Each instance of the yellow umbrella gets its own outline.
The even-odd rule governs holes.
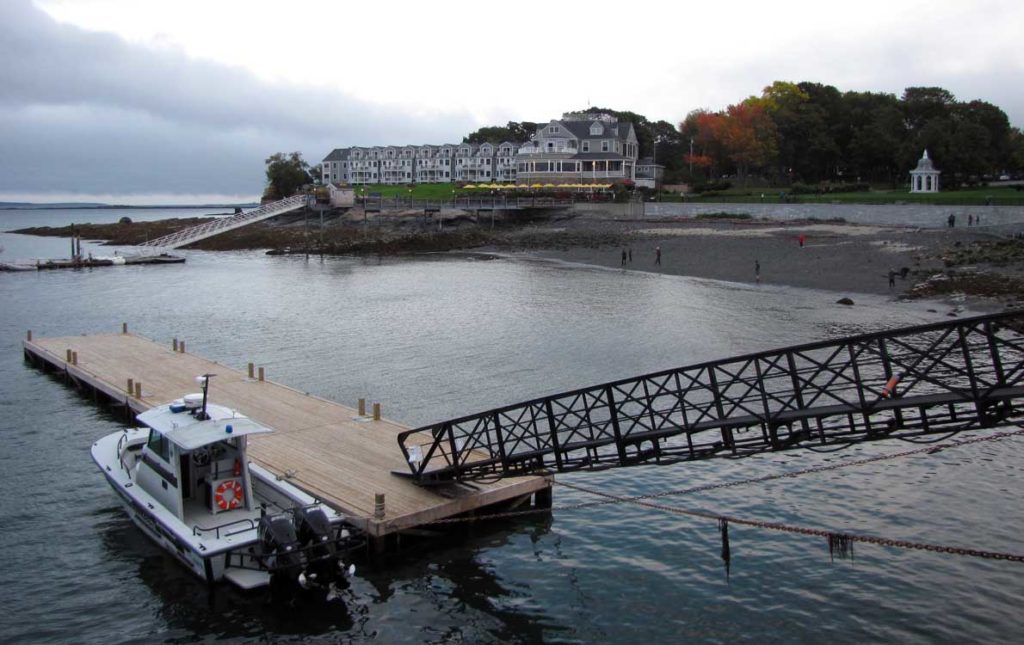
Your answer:
[[[537,183],[530,185],[531,188],[541,188],[545,187],[541,184]]]
[[[475,189],[478,187],[474,185],[466,185],[462,188],[467,189]]]
[[[556,186],[552,185],[554,184],[548,183],[543,186],[545,188],[553,188]]]

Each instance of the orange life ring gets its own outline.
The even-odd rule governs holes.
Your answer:
[[[227,510],[237,508],[241,505],[242,497],[242,487],[240,482],[236,480],[224,480],[216,489],[214,498],[217,505],[220,510]]]

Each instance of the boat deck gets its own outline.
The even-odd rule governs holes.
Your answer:
[[[248,373],[160,344],[131,333],[31,339],[22,343],[28,359],[67,374],[72,380],[138,412],[170,402],[198,389],[194,377],[207,373],[216,373],[212,401],[235,409],[276,431],[272,434],[250,437],[249,454],[252,461],[346,514],[374,538],[544,491],[550,493],[551,479],[537,476],[509,478],[471,486],[451,485],[441,489],[427,489],[391,472],[409,472],[395,436],[408,428],[391,420],[360,417],[357,410],[266,380],[249,378]],[[141,397],[127,392],[128,378],[142,384]],[[375,497],[385,495],[384,517],[375,514]]]

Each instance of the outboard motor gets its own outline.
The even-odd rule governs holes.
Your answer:
[[[265,565],[271,574],[271,594],[291,590],[298,582],[302,569],[302,561],[299,552],[299,545],[291,515],[268,515],[261,518],[258,525],[259,543]]]
[[[305,586],[323,586],[335,581],[338,587],[347,588],[347,581],[341,569],[342,565],[337,556],[337,545],[333,537],[331,525],[325,512],[320,508],[303,507],[294,510],[295,523],[298,529],[298,540],[307,557],[307,568],[299,582]]]

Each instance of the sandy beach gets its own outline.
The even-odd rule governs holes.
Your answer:
[[[520,250],[519,254],[585,264],[756,284],[758,264],[761,283],[830,290],[854,297],[858,293],[891,294],[895,297],[911,295],[913,288],[935,276],[949,274],[948,258],[953,251],[993,241],[993,236],[982,229],[962,228],[925,229],[896,226],[889,227],[815,222],[775,222],[763,220],[730,220],[680,219],[672,221],[650,221],[593,219],[583,216],[540,227],[550,235],[556,233],[570,241],[596,235],[603,239],[620,238],[620,246],[577,244],[569,246]],[[983,271],[994,267],[960,267],[959,272]],[[1002,274],[1013,275],[1015,267],[999,267]],[[889,286],[889,270],[897,272],[894,286]],[[622,263],[622,250],[626,250],[627,261]],[[660,265],[656,260],[658,247],[661,251]],[[918,295],[931,295],[919,287]]]

